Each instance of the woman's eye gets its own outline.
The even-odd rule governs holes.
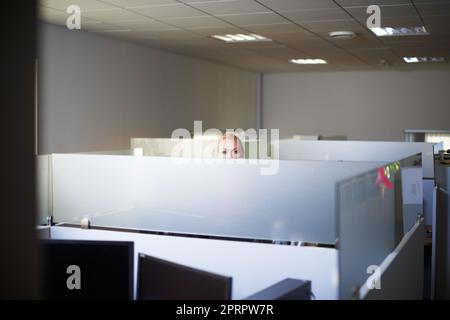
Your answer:
[[[225,151],[224,149],[222,152],[223,155],[226,155],[227,153],[226,149]]]
[[[233,150],[234,154],[238,154],[238,151],[237,150]]]

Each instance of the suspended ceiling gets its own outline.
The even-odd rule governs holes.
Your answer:
[[[269,72],[329,70],[341,70],[450,68],[450,0],[335,0],[127,0],[41,0],[39,4],[39,16],[42,21],[58,25],[65,25],[68,15],[65,8],[76,3],[81,9],[81,27],[83,31],[120,39],[180,54],[256,71]],[[430,35],[392,37],[376,37],[366,26],[366,6],[374,4],[381,6],[381,26],[399,27],[425,26]],[[244,43],[226,43],[210,37],[215,34],[240,34],[254,33],[273,39],[268,42]],[[422,64],[408,64],[403,61],[404,56],[442,56],[447,61]],[[327,61],[327,65],[294,65],[288,61],[294,58],[319,58]],[[354,31],[358,36],[350,40],[340,40],[329,38],[329,31]]]

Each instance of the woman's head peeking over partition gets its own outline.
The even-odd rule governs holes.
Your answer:
[[[217,154],[219,158],[226,159],[233,159],[244,158],[245,154],[244,153],[244,149],[241,141],[238,136],[233,133],[223,133],[219,138],[217,148]]]

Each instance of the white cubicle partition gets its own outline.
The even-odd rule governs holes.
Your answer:
[[[362,285],[367,278],[366,263],[381,263],[394,249],[398,242],[398,225],[397,170],[391,171],[392,188],[380,183],[377,173],[397,165],[397,163],[376,162],[293,161],[287,160],[197,162],[179,158],[153,157],[139,157],[120,155],[56,154],[51,156],[53,218],[56,222],[79,224],[82,218],[88,218],[95,229],[87,230],[65,226],[51,227],[52,239],[130,240],[135,242],[135,257],[140,252],[196,268],[233,277],[233,299],[241,299],[287,277],[311,280],[313,292],[318,299],[352,298],[352,285]],[[337,248],[292,246],[236,240],[254,240],[314,242],[334,244],[338,236]],[[261,170],[270,166],[278,168],[274,175],[263,175]],[[145,233],[128,232],[133,230],[150,231]],[[95,227],[110,228],[115,230],[99,230]],[[190,236],[211,236],[215,239]],[[165,234],[153,234],[154,230]]]
[[[435,184],[434,161],[434,144],[421,142],[389,142],[367,141],[308,141],[280,140],[278,148],[280,159],[322,160],[361,161],[391,161],[398,160],[417,153],[422,153],[423,181],[422,187],[424,222],[426,226],[432,226],[433,230],[433,235],[436,234],[436,225],[432,222],[436,220]],[[414,217],[415,206],[407,205],[404,211],[410,211]],[[434,274],[435,266],[434,261],[432,264],[432,273]],[[434,257],[435,255],[436,246],[432,247]],[[414,220],[408,219],[410,224]],[[430,281],[434,284],[434,278]]]
[[[340,299],[348,299],[365,297],[370,290],[369,296],[376,298],[388,298],[393,299],[412,298],[419,299],[423,297],[424,241],[423,214],[416,215],[416,220],[411,228],[407,228],[405,234],[398,234],[398,212],[401,212],[403,203],[399,187],[405,177],[409,172],[390,170],[390,183],[380,183],[379,172],[375,171],[365,173],[339,182],[337,186],[338,205],[339,267]],[[377,278],[381,273],[381,284]]]
[[[409,232],[405,236],[393,252],[387,256],[377,270],[378,274],[373,274],[373,278],[371,278],[360,288],[360,298],[367,300],[419,300],[423,299],[423,289],[424,267],[423,260],[424,252],[423,248],[424,242],[424,223],[420,219]]]
[[[142,253],[198,269],[232,277],[232,299],[238,300],[243,299],[287,277],[312,281],[312,291],[317,299],[338,299],[337,280],[337,253],[336,249],[278,245],[244,242],[180,237],[97,230],[83,230],[78,228],[62,227],[51,227],[51,239],[91,240],[134,241],[135,255],[135,282],[136,280],[137,254]]]
[[[363,174],[343,180],[337,184],[337,225],[339,241],[339,267],[340,299],[352,299],[360,286],[364,283],[368,276],[368,270],[380,264],[390,252],[392,252],[404,234],[398,228],[402,221],[397,218],[399,212],[398,202],[401,198],[397,197],[399,180],[395,174],[391,174],[390,185],[382,184],[377,169]]]
[[[433,200],[432,196],[434,188],[434,152],[432,143],[412,142],[390,142],[368,141],[299,141],[286,139],[280,140],[278,148],[280,159],[291,160],[315,160],[338,161],[384,161],[388,162],[402,159],[418,153],[422,154],[423,181],[422,188],[424,208],[425,225],[433,226]],[[276,146],[271,147],[276,149]]]
[[[229,237],[268,240],[311,242],[334,244],[336,240],[335,215],[335,183],[340,180],[379,167],[385,163],[353,163],[349,162],[266,160],[255,163],[234,161],[199,163],[188,161],[177,162],[175,158],[72,154],[56,154],[52,156],[53,185],[53,218],[55,222],[75,223],[79,224],[81,219],[88,218],[93,226]],[[263,176],[262,171],[270,167],[277,168],[276,174]]]
[[[287,140],[279,140],[279,157],[283,160],[308,160],[312,161],[316,160],[337,161],[382,161],[389,162],[405,158],[413,154],[422,153],[423,169],[423,177],[426,179],[434,179],[434,168],[433,147],[433,143],[405,142],[391,142],[369,141],[309,141]],[[277,147],[273,145],[272,148]]]

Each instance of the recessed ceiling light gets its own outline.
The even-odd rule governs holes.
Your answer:
[[[421,63],[438,62],[443,62],[445,61],[444,57],[403,57],[403,60],[407,63]]]
[[[272,40],[266,37],[260,35],[254,34],[227,34],[225,35],[213,35],[210,37],[220,40],[231,43],[242,42],[255,42],[268,41],[272,41]]]
[[[394,36],[408,36],[425,35],[429,35],[429,33],[424,26],[418,26],[416,27],[391,27],[375,28],[371,28],[371,31],[374,33],[379,37]]]
[[[326,61],[322,59],[291,59],[290,62],[296,64],[327,64],[327,61]]]
[[[329,36],[335,39],[341,39],[343,40],[352,39],[356,37],[356,35],[354,32],[350,31],[335,31],[329,33]]]

